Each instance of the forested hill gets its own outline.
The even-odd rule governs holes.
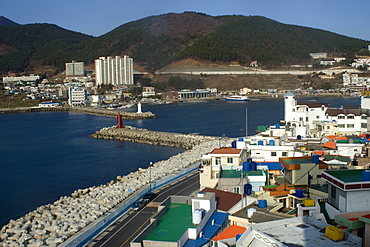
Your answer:
[[[95,59],[101,56],[130,55],[135,62],[150,71],[155,71],[177,60],[189,58],[225,63],[236,61],[242,64],[248,64],[256,59],[261,65],[270,66],[280,66],[286,64],[293,64],[310,62],[309,53],[325,52],[334,56],[344,56],[350,59],[367,46],[367,41],[348,37],[322,30],[292,25],[283,24],[267,18],[258,16],[219,16],[215,17],[200,13],[186,12],[181,14],[172,13],[145,18],[122,25],[104,35],[95,38],[77,33],[68,33],[68,40],[62,35],[55,39],[50,35],[43,37],[44,43],[41,47],[50,47],[39,51],[40,46],[34,48],[33,52],[27,56],[28,61],[38,61],[45,65],[51,65],[63,70],[65,62],[74,60],[92,64]],[[4,27],[0,27],[0,48],[4,43]],[[26,67],[26,59],[22,65],[8,64],[8,69]],[[18,32],[31,34],[28,30],[33,25],[25,25]],[[18,48],[8,51],[8,55],[21,52]],[[3,57],[0,57],[0,70],[4,69],[2,61]]]
[[[0,25],[0,71],[14,71],[18,72],[26,69],[30,66],[34,66],[41,63],[43,61],[48,57],[58,53],[76,44],[88,39],[92,39],[94,37],[83,34],[67,30],[51,24],[29,24],[27,25]]]

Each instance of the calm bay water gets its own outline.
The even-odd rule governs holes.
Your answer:
[[[102,128],[115,125],[115,119],[67,112],[40,112],[36,113],[12,114],[0,115],[0,126],[1,130],[0,141],[0,194],[1,198],[0,209],[0,225],[4,225],[11,219],[16,219],[42,205],[54,202],[61,196],[70,195],[74,190],[107,183],[119,175],[125,175],[141,167],[146,168],[150,161],[157,162],[183,151],[182,149],[118,141],[93,139],[87,136]],[[284,118],[284,103],[282,98],[267,99],[258,101],[242,102],[230,102],[222,100],[203,103],[183,103],[163,105],[143,106],[143,111],[150,111],[163,117],[154,119],[140,120],[124,120],[124,124],[151,130],[185,133],[199,133],[203,135],[237,137],[246,135],[246,107],[248,111],[248,134],[252,135],[259,125],[273,125]],[[335,97],[331,98],[317,98],[320,102],[328,103],[332,106],[337,107],[343,104],[360,104],[359,98],[350,98]],[[129,112],[137,109],[128,109]]]

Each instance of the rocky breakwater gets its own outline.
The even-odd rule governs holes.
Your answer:
[[[198,135],[194,134],[185,134],[165,132],[154,131],[150,131],[146,129],[139,129],[134,127],[128,126],[124,126],[124,128],[120,128],[118,129],[114,127],[104,128],[98,131],[91,135],[92,138],[109,139],[136,142],[154,145],[158,145],[190,149],[199,144],[206,141],[219,140],[219,138],[215,137]]]
[[[83,107],[69,107],[70,111],[100,116],[113,117],[117,116],[119,113],[122,117],[122,119],[134,120],[137,119],[147,119],[159,117],[151,112],[144,112],[140,113],[132,112],[128,112],[112,110],[108,110],[103,108]]]
[[[183,139],[193,144],[188,146],[190,149],[169,158],[169,159],[158,162],[148,168],[140,168],[136,171],[124,176],[118,176],[113,180],[106,184],[89,188],[81,189],[75,191],[69,196],[63,196],[52,204],[41,206],[35,210],[16,220],[12,220],[6,225],[1,228],[0,235],[0,246],[23,246],[25,239],[29,246],[57,246],[90,226],[116,208],[122,205],[128,197],[150,183],[181,170],[186,167],[193,164],[201,159],[202,155],[219,146],[219,138],[215,137],[205,137],[189,135],[183,135]],[[120,130],[114,131],[107,128],[98,132],[103,133],[109,133],[120,132]],[[232,140],[226,140],[222,143],[228,143]],[[197,141],[192,141],[192,139],[200,139]]]

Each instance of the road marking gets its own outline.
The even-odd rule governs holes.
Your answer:
[[[155,214],[158,212],[154,212],[151,216],[151,217],[146,220],[134,233],[129,236],[129,238],[127,238],[125,242],[120,245],[120,247],[124,246],[140,229],[150,220],[151,220],[154,215]]]

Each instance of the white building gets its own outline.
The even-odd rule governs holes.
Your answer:
[[[142,96],[145,97],[153,96],[155,95],[155,91],[154,87],[143,87]]]
[[[3,77],[3,81],[4,85],[6,83],[23,82],[36,82],[40,80],[40,76],[32,74],[28,76],[9,77]]]
[[[78,62],[72,61],[71,63],[67,63],[65,64],[66,68],[66,79],[75,79],[79,78],[84,77],[85,72],[84,69],[84,63],[82,62]]]
[[[68,104],[73,107],[76,107],[87,106],[87,93],[85,89],[80,87],[69,87],[68,94]]]
[[[297,136],[306,137],[310,135],[310,126],[313,126],[314,121],[322,120],[326,120],[326,116],[325,114],[329,106],[327,103],[321,103],[315,100],[297,101],[294,94],[288,91],[284,96],[285,100],[284,99],[285,107],[284,119],[287,125],[292,127],[294,131],[292,136]]]
[[[359,135],[368,132],[369,121],[370,113],[368,109],[363,109],[359,106],[342,106],[342,108],[329,108],[329,105],[325,103],[321,103],[315,100],[305,101],[297,101],[295,98],[293,93],[289,92],[285,94],[285,121],[287,126],[291,126],[293,131],[292,136],[296,136],[307,137],[312,136],[319,137],[323,134],[354,134]],[[370,99],[363,98],[362,104],[370,107]]]
[[[109,57],[101,57],[95,60],[95,71],[96,85],[103,85],[101,84],[118,86],[121,85],[130,85],[134,84],[133,69],[133,59],[128,56],[120,57],[122,56]]]

